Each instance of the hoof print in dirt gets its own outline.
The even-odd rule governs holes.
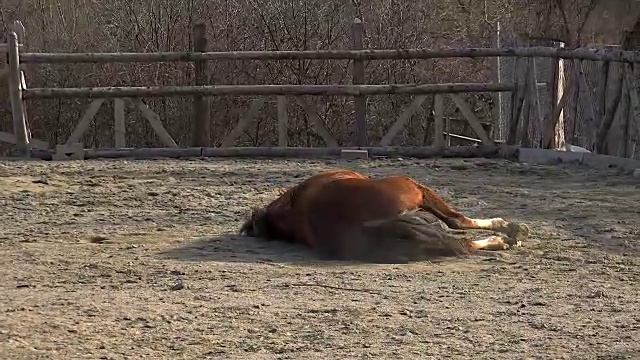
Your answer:
[[[109,243],[109,238],[105,236],[98,235],[96,236],[92,236],[89,240],[90,243],[99,244]]]
[[[34,184],[38,184],[49,185],[49,181],[45,178],[39,178],[32,180],[33,185]]]
[[[181,290],[185,288],[184,282],[183,281],[179,281],[170,287],[170,290],[174,291]]]

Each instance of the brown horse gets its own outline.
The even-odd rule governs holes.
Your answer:
[[[501,218],[473,219],[453,209],[433,190],[406,176],[393,176],[374,180],[351,170],[337,170],[318,174],[289,189],[264,208],[254,208],[251,216],[240,229],[240,233],[272,240],[282,240],[306,244],[330,259],[384,262],[404,262],[438,256],[450,256],[467,254],[475,250],[504,250],[524,240],[529,235],[529,229],[525,224],[510,223]],[[477,240],[459,230],[484,229],[503,233],[507,237],[496,235]],[[450,228],[444,228],[437,220],[429,219],[430,214],[443,222]]]

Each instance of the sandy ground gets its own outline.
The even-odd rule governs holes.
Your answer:
[[[39,162],[0,162],[0,359],[109,359],[140,358],[333,359],[341,358],[440,359],[640,359],[640,181],[627,176],[569,166],[538,166],[490,160],[445,160],[380,159],[361,162],[272,160],[222,160]],[[302,248],[227,235],[236,231],[250,207],[273,199],[277,186],[288,186],[318,171],[338,167],[351,168],[375,175],[406,173],[432,186],[459,208],[476,217],[500,216],[530,224],[535,234],[519,248],[498,254],[404,265],[377,265],[320,261]]]

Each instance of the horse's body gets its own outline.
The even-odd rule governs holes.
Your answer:
[[[254,209],[251,218],[241,227],[241,233],[273,240],[279,239],[306,244],[330,258],[390,262],[403,261],[438,255],[451,255],[466,254],[477,249],[502,250],[525,238],[530,230],[526,225],[505,222],[502,218],[482,219],[473,219],[453,209],[433,190],[406,176],[394,176],[378,179],[371,179],[359,173],[348,170],[338,170],[318,174],[287,190],[278,198],[262,209]],[[476,241],[466,234],[445,229],[439,223],[425,219],[430,213],[443,222],[451,229],[485,229],[500,232],[508,237],[492,236]]]

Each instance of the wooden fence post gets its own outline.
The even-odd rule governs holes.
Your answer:
[[[192,130],[192,138],[191,145],[195,147],[206,147],[210,146],[210,113],[209,108],[210,98],[202,95],[194,95],[194,116]],[[207,48],[206,25],[203,21],[195,24],[193,32],[194,52],[206,52]],[[208,61],[204,60],[194,61],[195,83],[196,86],[208,85]]]
[[[618,66],[618,76],[614,86],[614,91],[612,91],[612,97],[607,96],[606,105],[603,119],[602,120],[597,129],[595,140],[595,149],[598,154],[607,154],[608,150],[606,146],[606,140],[612,125],[615,119],[615,115],[622,96],[624,73],[624,66]]]
[[[287,96],[277,96],[277,105],[278,127],[278,147],[288,147],[288,125],[287,102]]]
[[[12,31],[16,33],[17,35],[19,45],[24,49],[26,42],[26,31],[24,26],[20,20],[14,20],[12,27]],[[32,138],[27,108],[26,105],[23,105],[24,109],[24,115],[27,132],[28,141],[31,142]],[[21,80],[22,90],[26,90],[26,79],[24,74],[24,70],[21,66]]]
[[[355,119],[355,146],[367,146],[366,107],[366,97],[363,95],[359,95],[354,97]],[[356,18],[352,24],[353,50],[363,50],[363,24],[360,19]],[[364,60],[358,59],[354,59],[353,66],[352,82],[354,85],[365,84],[365,73]]]
[[[20,155],[26,157],[30,157],[30,147],[24,105],[22,95],[22,78],[19,61],[19,48],[18,35],[14,32],[9,32],[7,38],[8,54],[7,52],[9,73],[8,82],[8,90],[10,97],[12,112],[14,133],[16,138],[16,143]]]
[[[520,80],[522,62],[524,62],[523,58],[517,57],[515,61],[513,77],[514,84],[514,88],[511,94],[511,115],[508,129],[507,140],[507,144],[514,145],[517,143],[517,134],[524,101],[524,86]]]
[[[114,110],[114,144],[116,149],[121,149],[126,147],[126,136],[125,113],[125,104],[124,99],[120,98],[116,98],[113,100]]]
[[[443,122],[444,112],[443,96],[440,94],[435,94],[434,97],[432,110],[434,114],[434,142],[433,142],[435,146],[445,146],[443,131],[444,133],[444,126]],[[447,128],[447,133],[449,130]]]

